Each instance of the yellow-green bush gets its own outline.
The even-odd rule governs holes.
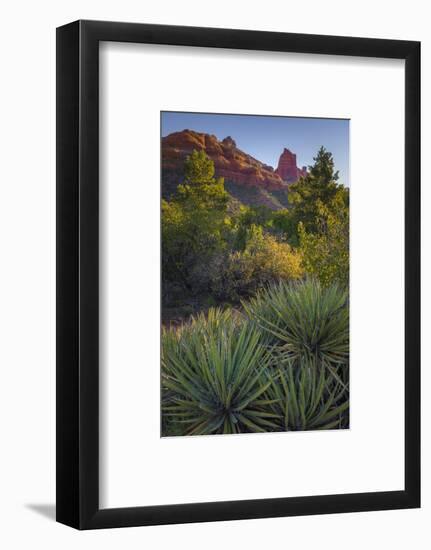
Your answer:
[[[304,273],[302,265],[302,254],[284,242],[280,242],[273,236],[263,232],[259,226],[252,226],[252,231],[245,250],[232,252],[218,260],[219,264],[214,266],[213,273],[212,289],[216,295],[235,301],[242,297],[250,296],[263,286],[271,282],[295,280],[301,278]]]

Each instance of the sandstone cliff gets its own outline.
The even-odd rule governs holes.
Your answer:
[[[173,193],[184,175],[184,160],[194,149],[199,150],[204,149],[209,157],[214,161],[216,177],[224,177],[227,190],[236,198],[245,204],[258,205],[265,205],[271,208],[276,209],[287,206],[287,196],[288,184],[298,179],[305,171],[296,167],[296,155],[285,149],[281,156],[277,170],[261,162],[238,148],[234,140],[229,136],[220,141],[215,136],[190,130],[184,130],[168,135],[162,139],[161,153],[162,157],[162,190],[163,196],[168,197]]]

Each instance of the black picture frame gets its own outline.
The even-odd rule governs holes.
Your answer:
[[[77,21],[57,29],[57,384],[57,521],[79,529],[87,529],[303,515],[413,508],[420,507],[420,42],[206,28],[199,28],[91,21]],[[403,59],[405,65],[405,489],[398,491],[313,496],[107,509],[99,509],[99,264],[99,45],[101,41],[127,42],[201,47]]]

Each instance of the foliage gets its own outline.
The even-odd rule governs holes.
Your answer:
[[[177,329],[162,329],[162,435],[187,435],[348,428],[349,384],[348,321],[345,292],[335,286],[324,290],[317,282],[307,282],[273,285],[248,304],[243,304],[246,316],[232,309],[210,308],[206,316],[201,313]]]
[[[239,325],[230,315],[219,310],[210,310],[207,321],[202,315],[192,321],[189,325],[178,331],[164,330],[162,336],[162,374],[163,414],[167,421],[164,435],[177,435],[179,430],[182,435],[193,435],[217,433],[266,432],[278,427],[272,420],[276,415],[260,408],[267,402],[261,398],[273,381],[269,375],[262,385],[262,373],[269,366],[270,356],[260,342],[260,332],[247,321]]]
[[[339,378],[334,376],[333,371],[323,360],[320,364],[314,359],[300,363],[290,360],[285,361],[282,366],[277,367],[276,375],[272,374],[272,383],[265,393],[268,404],[267,409],[277,415],[277,421],[282,431],[289,431],[319,429],[330,429],[348,427],[348,414],[349,400],[348,385]]]
[[[316,233],[306,231],[304,224],[300,221],[298,229],[300,246],[303,256],[303,265],[306,272],[317,277],[324,286],[328,286],[333,282],[337,281],[343,285],[347,286],[349,282],[349,211],[340,195],[337,195],[333,202],[339,206],[330,208],[321,205],[319,209],[318,229]]]
[[[186,210],[191,210],[193,214],[201,215],[204,212],[206,216],[210,216],[213,210],[225,212],[229,198],[229,196],[224,188],[224,178],[214,178],[215,171],[213,161],[208,158],[204,150],[198,151],[194,150],[186,159],[185,164],[185,175],[184,182],[178,186],[177,199]]]
[[[180,283],[190,290],[193,286],[193,270],[197,264],[207,262],[214,252],[222,250],[225,245],[224,235],[230,225],[226,215],[229,196],[224,189],[223,179],[214,179],[214,164],[206,155],[204,151],[194,151],[186,160],[185,167],[185,178],[184,183],[179,185],[176,197],[169,202],[162,200],[162,275],[165,286],[169,282]]]
[[[337,183],[339,177],[337,172],[334,167],[334,161],[331,153],[322,146],[314,159],[314,164],[310,166],[307,175],[291,185],[289,189],[289,201],[292,206],[290,215],[291,219],[292,227],[297,230],[299,222],[301,222],[306,231],[314,233],[319,231],[319,223],[322,213],[322,207],[326,207],[332,209],[339,207],[339,203],[334,204],[333,202],[337,195],[341,196],[347,200],[348,196],[345,192],[345,188]],[[291,236],[297,244],[298,235],[296,234]]]
[[[219,260],[219,264],[213,266],[213,279],[211,283],[211,288],[215,295],[223,299],[235,302],[242,298],[253,295],[258,289],[267,284],[281,280],[288,280],[299,279],[303,274],[301,253],[293,249],[286,243],[280,242],[273,236],[264,232],[260,226],[251,225],[247,230],[244,250],[230,252]]]
[[[348,299],[349,261],[349,190],[339,185],[332,155],[321,147],[306,176],[290,186],[288,209],[283,197],[266,202],[277,212],[263,206],[246,206],[226,192],[223,179],[216,177],[214,164],[203,151],[193,151],[185,163],[185,178],[170,201],[162,200],[162,259],[163,311],[169,313],[164,319],[177,327],[162,328],[162,435],[186,435],[344,428],[349,426],[349,307]],[[249,188],[246,201],[253,203],[253,194],[266,191]],[[238,305],[238,309],[211,307],[225,303]],[[208,309],[207,313],[192,314],[202,309]]]
[[[256,227],[263,229],[264,227],[268,226],[272,218],[272,212],[268,207],[262,206],[250,207],[242,206],[234,219],[235,229],[233,247],[236,250],[244,251],[255,231]]]
[[[193,187],[200,187],[205,184],[212,185],[214,182],[215,170],[213,161],[209,159],[204,150],[193,150],[191,154],[186,159],[184,165],[184,185],[189,185]]]
[[[273,214],[271,223],[275,231],[284,236],[290,244],[300,249],[303,257],[303,267],[307,274],[315,276],[320,280],[322,284],[327,285],[334,281],[347,285],[349,278],[349,190],[338,183],[338,174],[335,170],[333,156],[321,146],[307,175],[290,186],[289,193],[290,209],[279,210]]]
[[[280,235],[294,246],[298,246],[297,231],[297,219],[291,210],[287,209],[283,209],[276,211],[272,214],[271,225],[276,234]]]
[[[280,282],[261,291],[247,303],[242,304],[250,320],[254,321],[267,334],[267,342],[278,346],[280,355],[283,359],[295,359],[308,361],[316,359],[320,362],[324,361],[331,364],[343,364],[348,361],[349,353],[349,319],[348,292],[336,283],[324,288],[318,281],[311,279],[297,282]]]
[[[186,160],[184,181],[177,188],[176,196],[168,202],[162,200],[162,262],[163,304],[172,312],[163,318],[177,322],[204,307],[220,304],[237,304],[242,300],[251,298],[243,307],[262,333],[261,341],[277,347],[278,360],[307,360],[311,357],[334,364],[343,364],[348,356],[348,298],[347,291],[349,276],[349,191],[337,183],[338,177],[331,154],[321,147],[307,175],[291,186],[289,194],[290,207],[275,212],[264,206],[244,206],[227,194],[222,177],[216,179],[214,165],[203,151],[193,151]],[[194,318],[193,325],[196,333],[198,322]]]

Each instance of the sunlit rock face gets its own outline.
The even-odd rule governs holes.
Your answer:
[[[306,167],[298,168],[297,164],[296,155],[289,150],[285,148],[279,159],[278,166],[275,172],[286,182],[291,183],[297,181],[301,176],[305,176],[307,172]]]

